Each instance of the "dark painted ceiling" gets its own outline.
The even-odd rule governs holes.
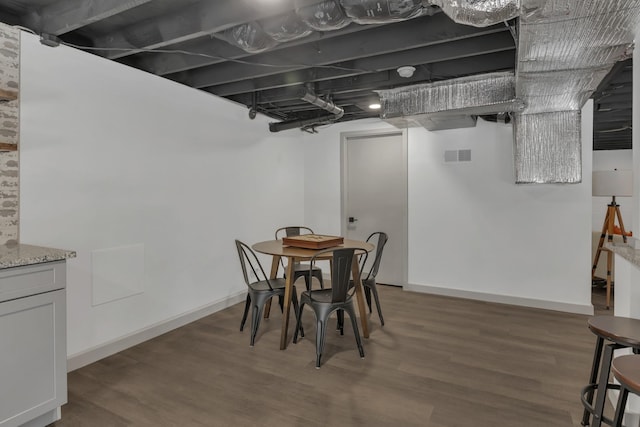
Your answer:
[[[44,42],[53,46],[60,42],[80,48],[104,57],[228,99],[247,107],[247,121],[256,112],[270,117],[275,122],[284,122],[311,132],[321,123],[336,121],[333,114],[300,99],[306,90],[344,109],[345,113],[338,121],[346,121],[379,116],[378,112],[367,107],[378,97],[374,91],[494,71],[513,70],[515,66],[514,21],[484,28],[456,24],[437,8],[422,1],[422,13],[417,17],[396,22],[364,24],[352,23],[332,31],[314,31],[302,38],[278,43],[261,52],[250,53],[229,42],[229,32],[241,24],[257,22],[262,29],[282,24],[280,17],[293,13],[295,4],[298,18],[305,6],[314,7],[320,0],[283,0],[279,1],[256,0],[3,0],[0,4],[0,21],[24,27],[41,36]],[[631,148],[631,65],[628,61],[616,67],[594,95],[596,110],[594,129],[594,149]],[[402,66],[413,66],[416,70],[411,78],[400,77],[396,70]],[[257,38],[258,43],[273,40]],[[245,43],[252,39],[240,38]]]
[[[594,103],[594,150],[632,149],[632,58],[617,63],[592,96]]]

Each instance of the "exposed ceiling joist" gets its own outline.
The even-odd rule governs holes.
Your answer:
[[[122,63],[154,73],[162,76],[225,62],[229,60],[238,60],[251,57],[253,55],[223,40],[213,37],[204,37],[184,43],[179,43],[171,47],[171,50],[181,50],[190,54],[180,54],[164,52],[119,59]],[[346,35],[361,31],[360,27],[353,25],[338,30],[323,33],[315,32],[305,38],[274,46],[273,51],[288,48]]]
[[[156,17],[152,20],[134,23],[126,27],[95,39],[95,45],[106,48],[149,49],[158,49],[222,31],[242,23],[280,14],[290,10],[290,2],[276,2],[272,4],[234,0],[203,0],[183,8],[176,8],[161,16]],[[132,51],[114,51],[105,55],[110,59],[115,59],[136,53]],[[312,4],[320,0],[307,0]]]
[[[493,28],[484,32],[474,32],[475,37],[457,38],[446,43],[432,40],[419,44],[415,42],[410,46],[399,43],[407,48],[400,51],[397,45],[394,51],[387,39],[397,37],[401,39],[405,33],[387,34],[384,38],[374,34],[359,43],[356,50],[349,39],[337,38],[322,42],[316,52],[296,47],[268,54],[256,55],[251,59],[260,64],[268,64],[276,66],[251,65],[240,63],[228,63],[217,65],[215,74],[206,67],[184,74],[167,76],[174,80],[198,88],[204,88],[221,84],[266,76],[310,67],[329,66],[325,79],[352,73],[373,72],[384,69],[397,68],[398,64],[412,65],[471,56],[478,52],[491,53],[515,48],[510,34],[505,28]],[[345,68],[342,72],[334,67]],[[292,64],[292,60],[296,60],[296,64]]]
[[[369,61],[361,61],[357,63],[342,64],[351,67],[353,71],[348,70],[314,69],[308,69],[270,75],[263,77],[255,77],[235,82],[218,85],[205,89],[210,92],[222,96],[226,96],[244,92],[249,92],[293,85],[308,82],[312,82],[339,78],[346,75],[371,75],[354,70],[366,68],[384,70],[383,76],[369,77],[370,81],[396,86],[455,77],[511,68],[513,64],[515,47],[509,42],[507,33],[496,35],[470,42],[460,41],[452,47],[457,47],[457,53],[462,57],[450,59],[447,55],[447,60],[441,61],[435,56],[436,48],[426,48],[421,56],[419,51],[412,51],[408,54],[404,53],[392,54],[382,57],[374,57]],[[398,62],[413,60],[419,66],[416,73],[411,78],[401,78],[395,73],[386,73],[391,69],[395,71]],[[422,57],[427,57],[431,52],[432,56],[429,62],[421,62]],[[478,41],[485,47],[479,52],[475,45]],[[334,82],[337,86],[344,80]],[[407,57],[415,53],[415,58]],[[390,75],[394,81],[388,81]],[[465,45],[467,50],[465,54]]]
[[[63,0],[54,2],[33,12],[27,16],[27,26],[39,33],[44,33],[59,36],[84,27],[94,22],[100,21],[125,12],[130,9],[144,5],[153,0],[133,0],[129,1],[115,0],[84,1],[79,3],[77,0]]]

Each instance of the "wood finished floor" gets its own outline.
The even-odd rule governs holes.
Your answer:
[[[303,321],[307,337],[283,351],[278,350],[281,314],[276,308],[269,319],[262,322],[255,347],[249,347],[249,331],[239,332],[242,303],[68,374],[69,402],[62,409],[63,418],[54,426],[326,426],[527,427],[579,426],[581,417],[580,390],[588,376],[595,338],[586,326],[587,316],[407,292],[395,287],[379,287],[386,323],[382,328],[375,313],[370,320],[371,337],[364,340],[365,358],[359,358],[350,324],[347,320],[344,337],[329,329],[322,369],[315,370],[314,315],[306,310]]]

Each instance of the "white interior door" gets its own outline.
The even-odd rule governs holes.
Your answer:
[[[384,249],[380,268],[377,278],[378,283],[398,285],[403,286],[407,280],[407,144],[405,131],[400,130],[382,132],[342,133],[342,175],[343,185],[342,208],[342,234],[350,239],[365,240],[372,232],[381,231],[387,233],[389,239]]]

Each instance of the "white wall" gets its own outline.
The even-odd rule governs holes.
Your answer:
[[[21,107],[21,242],[77,250],[78,256],[68,262],[68,354],[72,356],[197,309],[243,296],[244,289],[234,245],[235,237],[251,243],[272,238],[275,228],[284,224],[303,222],[303,151],[300,134],[269,134],[266,118],[248,119],[247,110],[215,97],[65,46],[51,48],[40,45],[35,37],[23,33]],[[125,247],[144,244],[144,292],[92,307],[92,251]],[[103,261],[119,271],[117,256]]]
[[[512,129],[510,125],[490,123],[479,120],[476,128],[434,132],[419,128],[411,128],[408,135],[409,211],[409,267],[408,278],[411,289],[588,313],[592,311],[590,300],[591,156],[591,126],[592,108],[590,102],[583,113],[583,183],[571,185],[514,185]],[[339,136],[341,132],[390,127],[379,121],[359,121],[322,129],[318,134],[305,137],[306,150],[305,191],[305,221],[323,225],[328,232],[340,232]],[[472,162],[468,164],[443,164],[443,150],[472,148]]]
[[[612,169],[625,170],[633,170],[633,161],[632,150],[605,150],[593,151],[593,171],[614,170]],[[611,201],[611,197],[592,197],[592,229],[596,231],[601,231],[607,210],[607,206]],[[627,232],[633,231],[632,224],[633,207],[631,198],[623,197],[617,197],[616,201],[620,206],[621,215]],[[615,225],[619,225],[617,219]]]
[[[231,300],[244,292],[233,244],[235,237],[252,242],[270,238],[277,225],[302,222],[326,233],[340,233],[340,132],[391,127],[378,120],[357,121],[324,128],[316,136],[293,130],[270,135],[265,118],[247,119],[247,110],[217,98],[64,46],[54,48],[42,47],[34,36],[24,34],[22,43],[21,136],[21,242],[76,250],[79,257],[68,262],[68,352],[71,357],[208,305]],[[511,127],[481,122],[476,129],[433,132],[412,128],[409,133],[409,280],[417,289],[474,292],[489,300],[495,293],[519,299],[590,307],[589,247],[591,168],[591,142],[584,142],[584,184],[574,185],[517,186],[513,184]],[[144,292],[100,305],[92,306],[92,252],[140,244],[144,245]],[[442,150],[457,145],[473,149],[472,164],[448,166],[441,164]]]

